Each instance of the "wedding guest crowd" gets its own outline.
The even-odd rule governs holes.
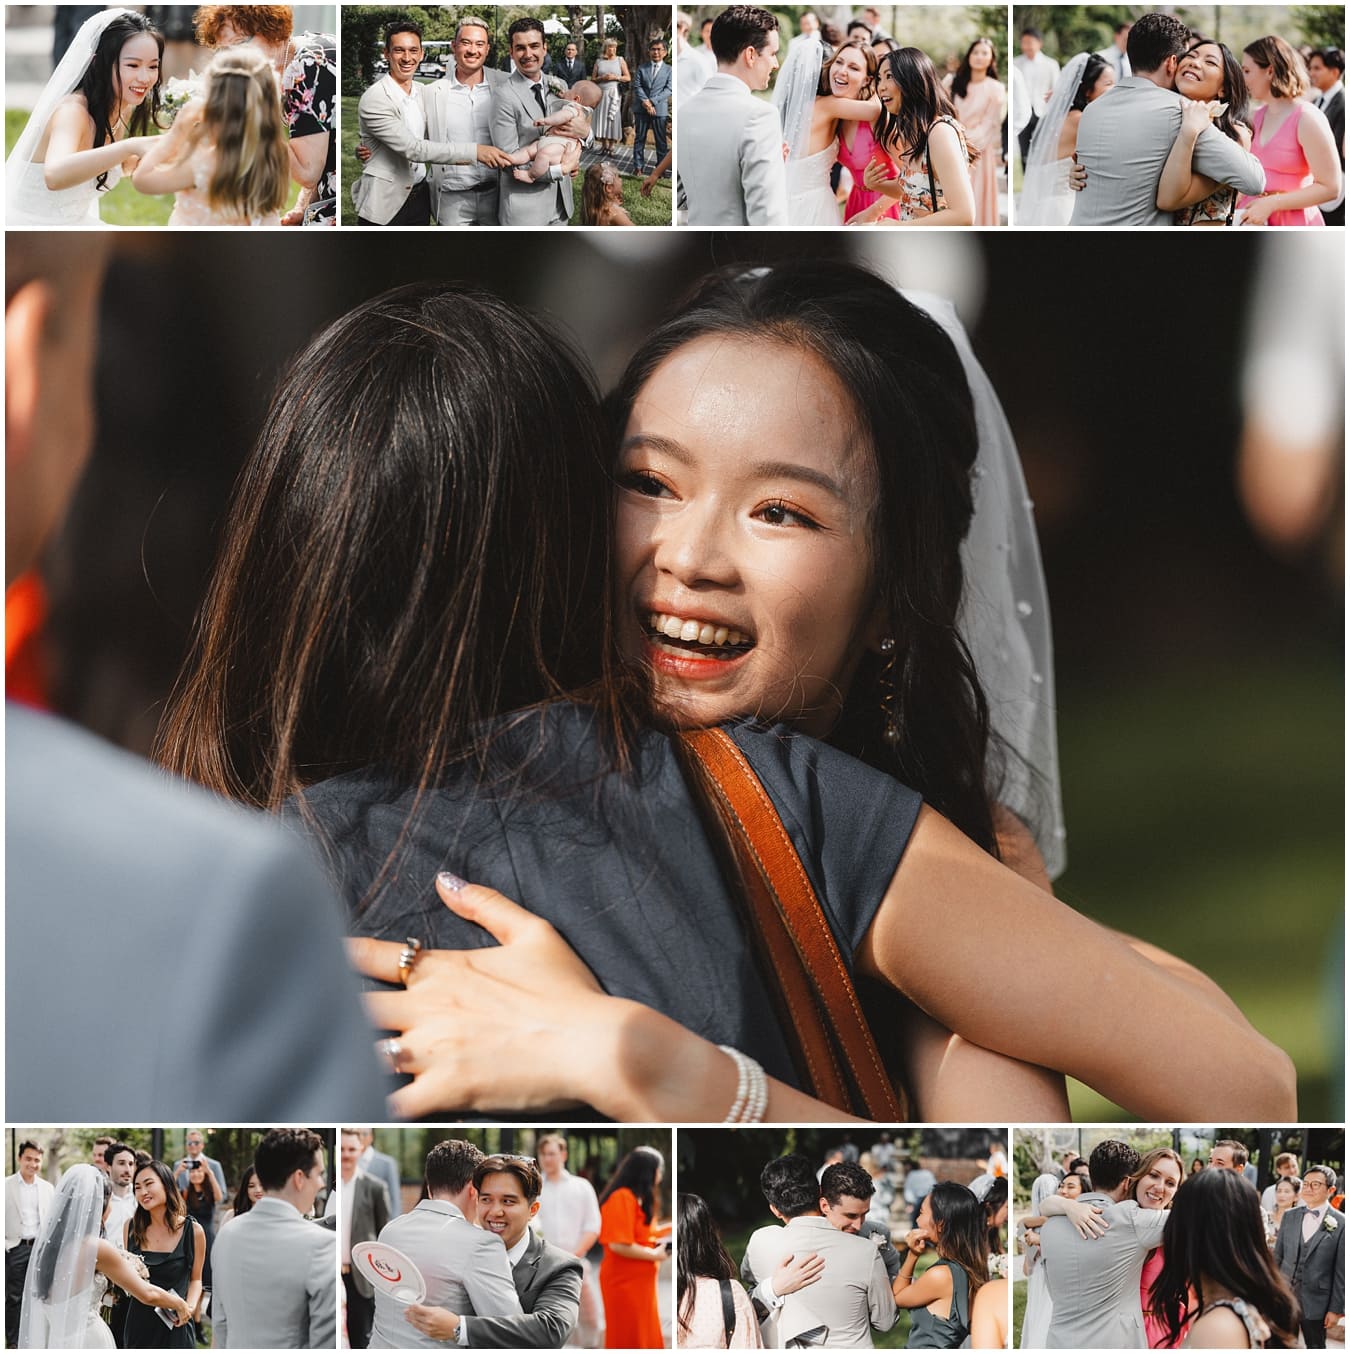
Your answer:
[[[1344,1313],[1344,1216],[1327,1203],[1336,1175],[1328,1166],[1309,1165],[1300,1181],[1294,1154],[1280,1154],[1272,1197],[1280,1211],[1277,1221],[1267,1212],[1246,1172],[1250,1154],[1241,1142],[1227,1138],[1214,1143],[1208,1167],[1190,1171],[1171,1147],[1140,1154],[1125,1142],[1107,1139],[1092,1150],[1085,1190],[1076,1171],[1068,1170],[1057,1186],[1055,1174],[1041,1174],[1032,1185],[1030,1214],[1019,1220],[1026,1249],[1027,1300],[1020,1344],[1023,1348],[1174,1348],[1183,1344],[1229,1347],[1324,1347],[1328,1330],[1341,1331]]]

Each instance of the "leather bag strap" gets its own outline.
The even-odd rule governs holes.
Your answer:
[[[747,895],[749,917],[777,978],[786,1014],[785,1028],[796,1039],[798,1073],[814,1095],[840,1108],[883,1122],[899,1121],[905,1116],[868,1026],[848,969],[803,864],[768,794],[736,744],[723,729],[684,730],[681,736],[728,838]]]

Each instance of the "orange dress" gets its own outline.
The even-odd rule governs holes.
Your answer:
[[[657,1296],[658,1264],[614,1254],[610,1249],[615,1243],[651,1247],[654,1237],[653,1230],[644,1215],[635,1194],[626,1188],[619,1188],[601,1206],[601,1227],[599,1239],[604,1249],[599,1278],[605,1313],[605,1348],[662,1348],[662,1336]]]

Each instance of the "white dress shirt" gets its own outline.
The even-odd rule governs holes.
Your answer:
[[[386,75],[384,79],[388,93],[393,100],[410,135],[420,140],[426,138],[426,121],[421,101],[422,95],[421,87],[414,81],[407,94],[390,75]],[[411,165],[413,185],[426,178],[426,166],[419,162]]]
[[[1317,1208],[1305,1208],[1305,1216],[1302,1221],[1302,1240],[1306,1244],[1315,1233],[1327,1214],[1328,1205],[1325,1204]]]
[[[120,1197],[114,1191],[111,1196],[109,1210],[105,1226],[105,1236],[118,1246],[122,1245],[123,1228],[125,1223],[131,1219],[135,1212],[137,1205],[134,1191],[128,1187],[126,1194]]]
[[[548,1242],[574,1255],[581,1240],[587,1234],[598,1233],[602,1225],[596,1193],[589,1181],[564,1170],[560,1180],[544,1179],[541,1194],[541,1205],[536,1221],[541,1236]]]
[[[39,1191],[37,1177],[31,1183],[25,1181],[20,1177],[18,1183],[18,1202],[21,1227],[20,1240],[35,1240],[40,1230]]]
[[[1044,111],[1059,74],[1059,64],[1041,50],[1033,59],[1019,54],[1014,60],[1014,67],[1020,72],[1032,112],[1039,117]]]
[[[491,144],[492,87],[481,73],[477,83],[471,85],[459,82],[452,64],[432,96],[442,101],[443,119],[442,140],[454,142],[469,142],[478,145]],[[496,177],[497,171],[479,163],[463,165],[445,165],[442,169],[442,185],[449,189],[464,189]]]

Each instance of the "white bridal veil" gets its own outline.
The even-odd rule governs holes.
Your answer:
[[[825,54],[825,49],[818,34],[812,34],[792,44],[772,90],[773,101],[779,112],[784,140],[789,148],[789,159],[800,159],[806,155],[809,143],[812,116]]]
[[[123,8],[112,8],[99,11],[84,22],[50,78],[6,162],[6,200],[11,203],[17,200],[17,188],[50,120],[61,101],[77,89],[92,61],[102,35],[112,22],[132,12]]]
[[[1016,207],[1016,221],[1019,226],[1067,225],[1072,213],[1073,194],[1067,183],[1067,164],[1060,165],[1057,152],[1062,128],[1081,81],[1089,56],[1085,51],[1074,56],[1061,71],[1050,98],[1034,131],[1025,167],[1023,189]]]
[[[62,1179],[31,1255],[23,1294],[18,1348],[72,1349],[86,1347],[98,1246],[104,1207],[104,1178],[95,1166],[82,1163],[71,1168]]]
[[[1066,838],[1061,801],[1054,694],[1053,649],[1049,610],[1033,514],[1015,442],[996,392],[974,353],[953,305],[938,296],[905,290],[900,294],[932,317],[950,337],[960,357],[970,388],[976,416],[979,443],[974,475],[974,517],[962,550],[966,586],[958,627],[970,651],[989,706],[991,730],[1007,750],[1000,783],[994,787],[999,802],[1017,814],[1032,832],[1052,879],[1063,871],[1066,861]]]

